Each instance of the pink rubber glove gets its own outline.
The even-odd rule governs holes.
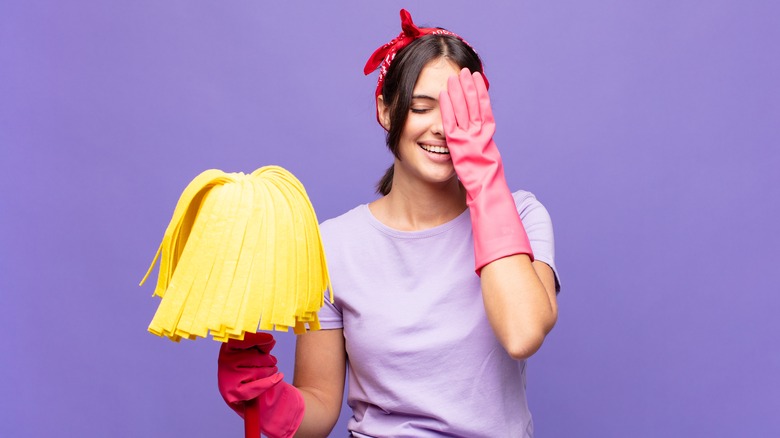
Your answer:
[[[448,83],[448,89],[440,94],[440,105],[444,132],[454,168],[467,193],[467,201],[472,222],[475,252],[475,269],[478,275],[485,265],[500,258],[518,254],[527,254],[533,261],[533,255],[527,235],[520,219],[511,193],[507,185],[499,152],[493,139],[495,123],[486,86],[482,75],[477,72],[472,74],[465,67],[459,75],[450,77]]]
[[[270,438],[291,438],[300,426],[304,412],[304,401],[299,391],[282,380],[283,376],[276,367],[277,359],[269,353],[275,344],[273,336],[267,333],[247,333],[243,341],[231,340],[221,345],[218,361],[218,384],[220,393],[227,404],[243,418],[247,401],[256,398],[260,409],[260,421],[263,433]]]

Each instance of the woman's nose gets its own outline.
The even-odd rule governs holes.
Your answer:
[[[431,132],[436,135],[440,136],[444,136],[443,129],[443,125],[442,120],[440,114],[432,124],[431,127]]]

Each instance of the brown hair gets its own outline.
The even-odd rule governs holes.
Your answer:
[[[386,145],[396,158],[400,159],[399,152],[399,143],[408,115],[414,88],[421,72],[428,63],[439,58],[445,58],[453,62],[460,68],[467,68],[473,72],[482,72],[482,64],[480,58],[472,48],[455,36],[430,34],[418,39],[399,51],[389,68],[383,84],[382,93],[383,100],[389,109],[390,125],[386,135]],[[386,195],[391,191],[394,167],[392,163],[377,185],[375,190],[382,195]]]

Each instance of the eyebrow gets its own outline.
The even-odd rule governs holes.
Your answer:
[[[430,100],[437,101],[439,100],[435,98],[427,95],[417,94],[412,96],[412,99],[425,99]]]

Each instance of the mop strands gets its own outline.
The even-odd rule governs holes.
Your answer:
[[[163,298],[148,329],[152,333],[178,342],[181,338],[193,339],[211,334],[214,340],[243,339],[246,332],[255,332],[259,329],[287,331],[291,326],[296,334],[319,329],[317,314],[324,302],[324,291],[331,288],[316,216],[303,186],[290,172],[278,166],[265,166],[247,175],[240,173],[227,173],[214,169],[201,173],[186,187],[177,204],[160,246],[141,284],[143,285],[160,257],[159,273],[154,295]]]

